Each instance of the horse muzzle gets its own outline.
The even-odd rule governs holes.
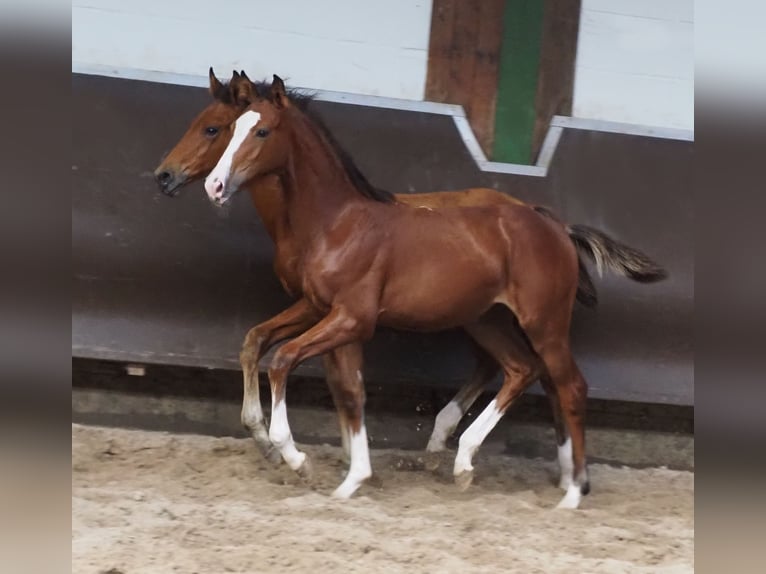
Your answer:
[[[170,170],[157,170],[154,175],[157,183],[162,193],[170,197],[176,196],[181,186],[186,182],[188,178],[186,174],[180,173],[180,174]]]

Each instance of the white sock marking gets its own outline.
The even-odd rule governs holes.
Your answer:
[[[254,434],[259,442],[268,443],[269,439],[264,423],[264,417],[261,403],[259,397],[253,397],[250,393],[246,393],[243,400],[241,415],[242,424]]]
[[[485,409],[460,437],[458,452],[455,461],[453,473],[457,476],[463,472],[473,470],[472,459],[475,452],[498,422],[502,418],[503,414],[497,407],[497,402],[493,399]]]
[[[572,484],[574,479],[573,475],[574,467],[572,448],[571,437],[567,437],[567,438],[563,445],[558,446],[558,458],[560,470],[560,477],[559,488],[567,491]]]
[[[351,461],[348,473],[344,481],[333,493],[333,497],[337,498],[346,499],[352,496],[362,483],[372,475],[369,453],[366,428],[363,422],[358,433],[351,433],[350,441]]]
[[[236,120],[234,132],[233,136],[226,149],[213,170],[205,180],[205,188],[208,195],[211,200],[221,199],[226,192],[226,188],[230,174],[231,166],[234,155],[249,134],[251,129],[259,122],[261,115],[255,111],[249,110],[242,115]],[[220,182],[224,185],[220,191],[216,191],[215,182]]]
[[[581,493],[581,489],[579,485],[572,483],[568,488],[566,493],[556,508],[559,509],[574,509],[578,508],[582,496]]]
[[[452,400],[437,414],[435,421],[433,430],[426,449],[427,452],[440,452],[446,450],[446,440],[454,430],[462,417],[464,413],[456,401]]]
[[[242,407],[242,422],[247,426],[251,426],[258,423],[263,424],[264,418],[262,407],[259,398],[254,397],[248,393],[244,397]]]
[[[280,452],[283,458],[291,469],[298,470],[304,462],[306,458],[305,453],[300,452],[296,447],[290,430],[286,412],[286,406],[284,401],[280,400],[279,402],[273,404],[271,421],[269,433],[269,438],[274,445]]]

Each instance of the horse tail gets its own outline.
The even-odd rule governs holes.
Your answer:
[[[605,268],[641,283],[652,283],[665,279],[668,275],[667,271],[641,251],[621,243],[601,231],[588,226],[576,224],[566,226],[567,232],[579,251],[587,255],[596,265],[600,276]]]
[[[577,243],[572,239],[577,248],[578,264],[578,285],[576,295],[576,299],[584,306],[590,308],[595,308],[598,303],[598,298],[597,291],[589,272],[583,260],[581,251]],[[567,226],[562,222],[558,218],[552,211],[542,206],[532,206],[535,211],[553,220],[562,225],[569,231]]]

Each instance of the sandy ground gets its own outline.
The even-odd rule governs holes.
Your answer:
[[[72,426],[72,572],[126,574],[173,572],[211,574],[222,572],[325,572],[396,573],[497,572],[590,574],[627,572],[664,573],[694,572],[694,473],[590,465],[593,490],[577,511],[553,511],[562,493],[553,485],[553,462],[510,457],[484,450],[475,457],[476,480],[466,493],[458,492],[450,478],[447,459],[435,474],[424,470],[416,452],[373,450],[375,480],[350,501],[336,501],[327,496],[343,477],[340,449],[326,445],[301,447],[312,457],[315,476],[311,485],[304,484],[284,465],[276,467],[261,458],[249,440]]]

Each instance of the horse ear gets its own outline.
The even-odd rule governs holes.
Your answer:
[[[279,108],[285,108],[289,107],[289,100],[287,96],[285,86],[283,80],[275,74],[273,77],[271,88],[271,101]]]
[[[256,87],[243,72],[234,79],[230,85],[232,96],[235,103],[240,106],[246,107],[258,99],[260,98]]]
[[[225,85],[221,83],[215,75],[212,66],[209,69],[209,91],[212,97],[216,99],[224,101],[228,96],[228,91]]]

